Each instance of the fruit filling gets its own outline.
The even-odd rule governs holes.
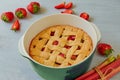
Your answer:
[[[82,47],[78,46],[77,50],[80,50],[81,48]]]
[[[45,47],[44,47],[40,50],[43,51],[45,50]]]
[[[75,35],[71,35],[66,39],[69,40],[75,40],[76,35],[75,37]]]
[[[60,56],[64,58],[66,57],[65,54],[61,53],[59,53],[59,57]]]
[[[50,36],[54,36],[55,32],[56,31],[52,31],[50,34]]]
[[[75,60],[76,59],[78,55],[72,55],[71,58],[73,60]]]
[[[52,45],[58,45],[59,42],[56,40],[54,41],[53,41]]]
[[[68,45],[65,45],[64,48],[69,49],[72,47]]]

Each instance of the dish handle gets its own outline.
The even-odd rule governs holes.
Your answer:
[[[23,48],[23,42],[22,44],[23,37],[24,36],[22,36],[19,41],[18,43],[18,47],[20,52],[23,57],[28,58],[29,58],[28,54],[26,52]]]
[[[96,32],[97,36],[97,41],[99,42],[101,39],[101,33],[97,26],[93,23],[90,23],[94,28]]]

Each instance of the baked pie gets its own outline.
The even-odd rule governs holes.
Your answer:
[[[41,64],[48,66],[57,67],[64,67],[73,65],[80,62],[88,56],[92,50],[93,47],[91,38],[90,37],[86,32],[79,28],[68,25],[53,25],[55,26],[50,26],[50,27],[44,30],[39,33],[32,39],[29,49],[29,54],[33,59]]]

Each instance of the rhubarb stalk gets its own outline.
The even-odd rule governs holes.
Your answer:
[[[98,64],[97,68],[100,69],[105,66],[113,62],[116,58],[113,56],[111,56],[108,58],[103,62],[99,65]],[[95,73],[96,71],[93,69],[89,71],[85,74],[75,79],[76,80],[83,80],[88,77]]]
[[[113,70],[110,72],[108,73],[110,73],[115,69],[119,67],[120,67],[120,58],[116,60],[110,64],[106,66],[101,69],[100,69],[104,76],[105,71],[108,69],[112,68]],[[90,76],[82,80],[96,80],[100,78],[99,74],[97,73],[95,73]],[[107,73],[106,77],[108,75]],[[115,73],[114,72],[114,74],[115,74]],[[111,76],[112,78],[112,75]],[[79,78],[79,80],[80,80],[80,79]]]
[[[108,80],[113,76],[119,72],[120,72],[120,65],[118,68],[114,69],[113,70],[113,71],[108,74],[108,75],[104,78]]]

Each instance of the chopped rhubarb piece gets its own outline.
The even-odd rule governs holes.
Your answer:
[[[65,54],[61,53],[59,53],[59,56],[63,57],[64,58],[65,58]]]
[[[58,45],[59,42],[56,40],[51,44],[56,45]]]
[[[72,47],[70,46],[66,45],[64,46],[66,49],[70,49]]]
[[[50,36],[54,36],[54,32],[55,33],[53,30],[50,34]]]
[[[77,57],[77,55],[72,55],[71,58],[73,60],[75,60]]]
[[[82,47],[78,46],[77,50],[80,50],[81,48]]]
[[[44,47],[40,50],[43,51],[45,50],[45,47]]]
[[[69,40],[75,40],[75,35],[71,35],[66,39]]]

